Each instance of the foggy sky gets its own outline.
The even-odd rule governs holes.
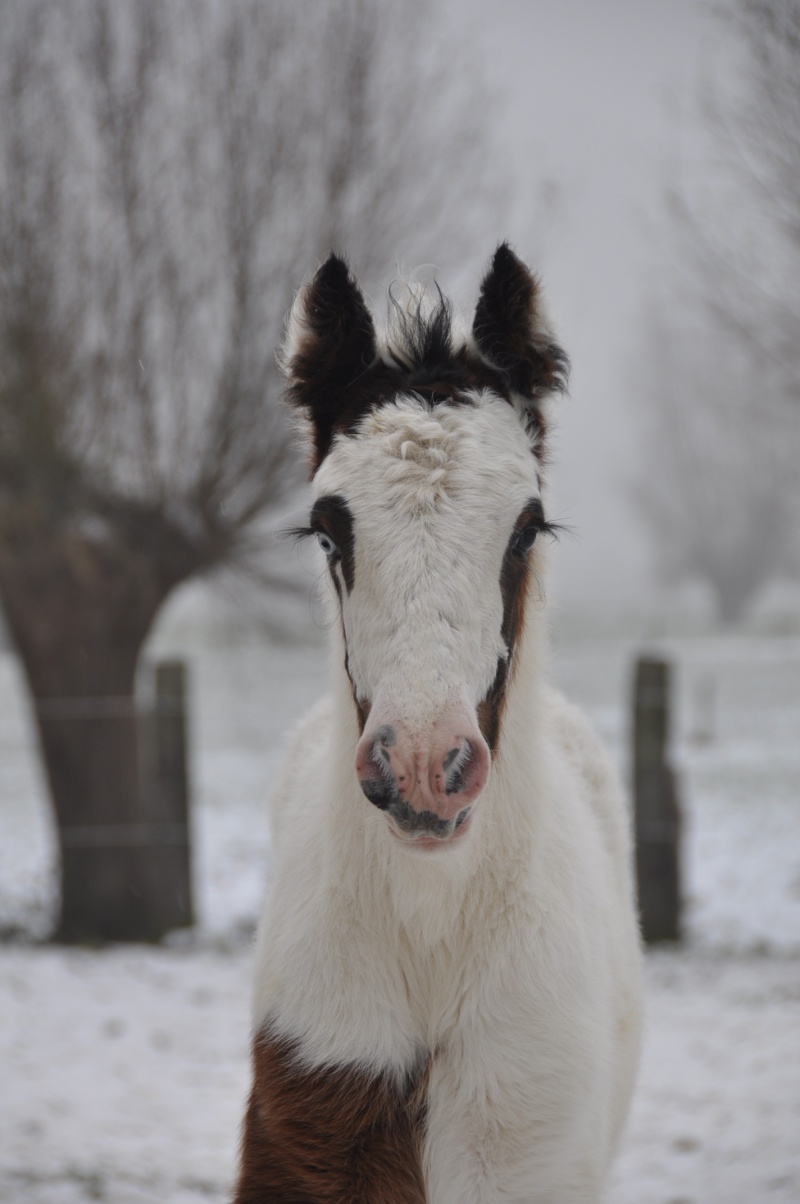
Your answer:
[[[488,245],[505,236],[543,275],[552,319],[573,364],[570,396],[559,403],[550,506],[552,515],[574,527],[576,538],[563,539],[552,558],[551,600],[564,610],[601,611],[610,615],[647,610],[660,602],[647,552],[647,533],[636,516],[628,486],[642,452],[637,420],[637,393],[641,378],[641,317],[652,275],[669,271],[670,245],[665,226],[663,192],[687,142],[691,142],[694,101],[724,30],[701,0],[495,0],[451,0],[480,46],[498,103],[493,134],[502,157],[522,184],[510,202],[510,219],[502,230],[487,231]]]

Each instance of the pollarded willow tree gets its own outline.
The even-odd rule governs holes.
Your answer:
[[[61,939],[142,938],[161,934],[153,902],[154,850],[137,837],[154,819],[138,787],[138,748],[133,695],[137,658],[155,616],[172,589],[191,578],[230,566],[260,565],[265,527],[299,477],[279,407],[273,350],[294,288],[331,246],[350,254],[367,279],[391,254],[430,257],[430,247],[452,256],[468,238],[481,204],[482,127],[472,73],[441,72],[433,10],[421,0],[224,0],[10,0],[0,12],[0,593],[8,626],[30,685],[61,841]],[[469,110],[459,103],[457,78],[469,79]]]
[[[650,313],[642,391],[650,401],[651,458],[637,492],[652,531],[657,563],[665,580],[703,581],[710,589],[722,620],[740,620],[758,591],[771,580],[797,577],[800,565],[800,343],[800,0],[741,0],[720,19],[730,23],[731,60],[703,101],[703,159],[682,189],[669,196],[681,300],[662,298]]]

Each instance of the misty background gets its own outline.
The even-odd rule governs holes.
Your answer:
[[[541,274],[555,327],[572,360],[570,395],[557,404],[550,483],[550,512],[571,529],[552,557],[548,594],[557,621],[579,629],[657,631],[712,626],[721,620],[795,631],[800,610],[799,479],[793,464],[800,442],[796,381],[788,391],[764,373],[758,328],[771,320],[757,300],[764,281],[752,277],[753,345],[714,311],[714,299],[732,292],[714,260],[745,244],[767,246],[766,255],[780,262],[786,251],[768,232],[775,216],[759,194],[761,165],[753,163],[743,116],[759,102],[736,4],[678,0],[667,5],[626,0],[571,0],[559,5],[500,0],[495,4],[449,2],[440,11],[443,54],[457,87],[458,135],[473,127],[480,162],[470,165],[475,194],[448,194],[447,216],[469,232],[455,254],[418,232],[362,264],[358,242],[347,249],[381,316],[387,287],[399,272],[435,276],[467,315],[493,246],[504,237]],[[766,505],[763,526],[748,526],[758,491],[782,496],[781,506]],[[414,164],[421,179],[437,174],[436,158]],[[663,427],[680,430],[689,450],[672,447]],[[194,614],[204,609],[192,590],[179,604]],[[713,256],[697,245],[707,237],[717,238]],[[726,575],[745,579],[729,588]]]
[[[552,484],[554,513],[574,527],[577,539],[564,539],[553,561],[552,599],[563,609],[612,617],[666,609],[677,602],[660,588],[650,544],[651,536],[633,502],[632,487],[643,464],[657,474],[657,456],[645,445],[643,422],[648,384],[643,360],[644,318],[655,280],[677,288],[672,234],[664,196],[688,146],[696,141],[701,82],[715,67],[722,22],[706,3],[683,0],[668,5],[621,0],[541,6],[518,0],[502,0],[491,16],[473,4],[473,19],[496,87],[502,90],[502,115],[497,126],[507,160],[521,181],[510,205],[508,227],[515,244],[533,259],[544,280],[556,325],[572,359],[571,396],[560,406]]]
[[[676,213],[676,197],[720,238],[720,249],[733,257],[735,244],[753,240],[752,226],[773,218],[752,179],[759,171],[738,109],[747,108],[753,93],[753,63],[743,56],[735,5],[678,0],[670,5],[623,0],[547,5],[501,0],[490,12],[481,4],[465,5],[499,101],[495,131],[506,163],[517,176],[505,228],[520,251],[529,256],[543,275],[558,331],[573,360],[571,395],[560,407],[552,484],[553,512],[575,528],[577,540],[565,539],[553,558],[551,597],[562,611],[596,615],[606,622],[669,614],[707,621],[720,615],[719,600],[698,566],[684,566],[664,545],[676,534],[664,529],[703,521],[688,482],[675,479],[664,442],[652,430],[653,411],[662,404],[663,376],[674,373],[662,358],[664,340],[712,340],[715,327],[703,291],[729,288],[699,256]],[[698,473],[707,473],[714,491],[714,459],[733,459],[726,426],[762,424],[762,437],[775,448],[787,435],[764,395],[770,382],[750,364],[751,405],[744,419],[726,399],[725,362],[741,338],[728,330],[715,346],[717,362],[682,410],[707,408],[710,420],[695,429]],[[751,570],[760,581],[738,610],[737,619],[766,611],[785,623],[800,609],[797,591],[785,587],[797,577],[797,544],[793,540],[770,565]],[[659,492],[660,481],[686,515],[684,523],[656,513],[647,498]],[[751,461],[737,470],[740,494],[748,493],[747,476],[766,471],[751,447]],[[797,500],[797,472],[791,480],[770,475],[769,489],[780,485]],[[726,519],[736,522],[724,499],[715,514],[720,542]],[[654,353],[653,316],[660,305],[662,319]],[[758,560],[754,547],[731,552],[738,558]],[[796,417],[789,437],[798,448]]]
[[[243,431],[257,408],[276,414],[280,382],[268,364],[293,294],[331,246],[347,254],[382,317],[388,288],[398,274],[433,275],[468,316],[493,246],[506,238],[542,277],[556,330],[572,361],[571,393],[557,405],[549,511],[571,530],[553,556],[548,592],[557,618],[584,627],[653,630],[734,620],[793,630],[800,607],[800,488],[793,461],[800,446],[800,391],[791,329],[777,352],[764,333],[772,324],[769,263],[793,263],[799,239],[768,190],[781,151],[756,127],[780,124],[757,91],[773,67],[759,63],[758,4],[678,0],[668,5],[621,0],[552,3],[445,1],[427,8],[422,42],[394,5],[379,6],[360,54],[372,55],[374,73],[359,100],[325,98],[325,78],[294,112],[282,104],[267,50],[260,70],[275,82],[247,136],[250,161],[267,127],[294,141],[303,204],[292,201],[292,176],[261,213],[259,234],[229,245],[228,264],[247,260],[249,241],[273,242],[247,286],[260,303],[248,301],[249,347],[237,370],[261,380],[238,421]],[[281,440],[270,445],[275,487],[247,561],[257,586],[228,598],[201,585],[240,553],[203,553],[189,574],[190,587],[166,593],[178,622],[221,611],[236,623],[253,614],[285,633],[313,632],[315,613],[270,590],[288,579],[305,589],[315,572],[275,539],[280,513],[302,514],[299,456],[294,481]],[[200,211],[169,255],[184,255],[182,307],[193,289],[209,294],[192,312],[192,330],[155,386],[172,388],[172,409],[204,406],[207,377],[224,354],[219,341],[229,271],[208,239],[216,237]],[[345,22],[298,6],[294,24],[310,31],[298,73],[343,54],[359,5]],[[204,193],[211,161],[185,149],[170,168],[186,191],[194,177]],[[194,139],[226,118],[209,85]],[[144,304],[158,272],[163,294],[167,255],[160,267],[130,277]],[[211,252],[202,276],[188,252],[192,238]],[[272,39],[274,61],[291,62],[289,25],[284,52]],[[343,115],[329,133],[314,114],[339,112]],[[165,128],[185,121],[173,96]],[[177,152],[143,143],[140,152],[155,158]],[[239,202],[231,189],[217,200],[233,213]],[[275,181],[273,136],[263,169]],[[158,321],[179,308],[162,294]],[[789,380],[764,366],[786,360]],[[126,319],[117,284],[118,330]],[[198,451],[173,447],[186,464]],[[796,321],[797,297],[790,296],[787,317]],[[222,154],[212,188],[225,179]],[[197,35],[183,49],[185,72]],[[260,202],[252,187],[248,202],[254,215]],[[246,176],[229,156],[228,172]],[[270,422],[261,417],[262,449]],[[789,133],[788,159],[799,155]],[[216,263],[222,283],[209,284]]]
[[[792,1204],[800,1192],[796,1040],[800,984],[800,338],[800,5],[797,0],[293,0],[0,0],[0,603],[0,1055],[9,1086],[0,1095],[0,1197],[14,1204],[199,1203],[228,1199],[246,1090],[250,947],[271,865],[267,796],[283,761],[286,731],[326,687],[318,552],[280,537],[307,516],[306,468],[282,411],[275,352],[294,293],[332,247],[347,255],[379,318],[397,276],[433,277],[467,317],[493,250],[503,238],[541,275],[556,334],[572,360],[570,394],[555,403],[547,516],[570,529],[551,551],[546,589],[554,618],[553,681],[585,710],[630,783],[631,682],[637,656],[655,652],[670,668],[670,762],[682,810],[682,943],[647,956],[650,1025],[634,1115],[611,1195],[615,1204]]]

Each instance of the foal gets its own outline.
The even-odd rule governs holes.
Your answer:
[[[295,300],[284,355],[288,399],[308,420],[315,497],[308,527],[326,557],[334,622],[330,695],[298,725],[273,805],[275,873],[258,940],[254,1005],[253,1086],[245,1122],[237,1204],[424,1204],[597,1204],[628,1108],[639,1045],[640,970],[626,810],[614,774],[587,723],[543,678],[542,537],[550,531],[542,491],[548,395],[562,387],[567,363],[542,315],[537,281],[505,244],[500,246],[484,279],[471,331],[458,333],[447,301],[395,309],[381,340],[360,291],[343,261],[332,255]]]

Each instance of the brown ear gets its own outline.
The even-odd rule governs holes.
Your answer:
[[[287,337],[280,359],[286,378],[286,398],[290,404],[305,411],[314,429],[317,465],[327,452],[337,423],[350,408],[350,389],[375,361],[377,351],[374,324],[361,292],[343,259],[332,253],[312,279],[298,294],[289,317]]]
[[[504,375],[511,390],[533,406],[548,393],[565,390],[569,368],[568,357],[555,341],[543,315],[538,281],[505,242],[498,246],[489,269],[483,279],[473,324],[473,335],[480,354]]]

